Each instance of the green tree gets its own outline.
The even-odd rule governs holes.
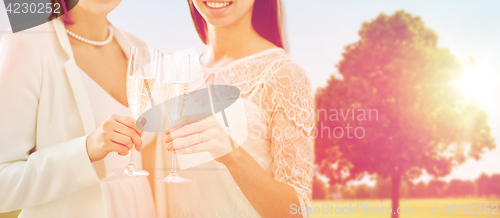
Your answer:
[[[446,197],[466,197],[477,196],[477,188],[476,183],[475,183],[471,181],[463,181],[458,179],[454,179],[449,182],[449,183],[447,187],[446,194],[445,192]]]
[[[368,186],[365,184],[361,184],[354,187],[355,189],[355,198],[358,199],[368,199],[373,197],[373,189]]]
[[[324,200],[324,199],[328,199],[329,195],[329,189],[326,183],[322,180],[315,176],[313,182],[312,195],[313,199]]]
[[[482,173],[478,179],[476,179],[477,189],[478,187],[478,191],[477,193],[479,197],[484,196],[488,197],[488,187],[490,178],[487,174],[483,173]]]
[[[495,196],[498,198],[500,198],[500,174],[495,174],[490,177],[488,182],[486,186],[486,190],[485,191],[487,196]]]
[[[427,196],[425,197],[432,198],[436,198],[443,197],[447,188],[448,184],[445,181],[434,179],[428,182],[430,183],[427,186]]]
[[[345,199],[352,199],[356,198],[356,189],[353,187],[345,187],[341,189],[342,198]]]
[[[377,180],[374,192],[374,195],[378,198],[382,199],[391,197],[391,182],[389,178],[385,178],[377,177]]]
[[[424,198],[428,196],[427,190],[427,184],[423,182],[420,182],[415,185],[414,185],[412,189],[412,193],[411,197],[416,198]]]
[[[330,177],[332,184],[358,178],[366,173],[392,179],[392,208],[399,207],[399,194],[401,181],[416,178],[425,170],[430,174],[439,177],[449,174],[453,166],[460,164],[468,157],[479,159],[482,152],[495,147],[487,122],[487,115],[477,107],[474,101],[468,100],[463,90],[459,87],[453,84],[460,80],[463,74],[461,63],[447,50],[437,46],[438,38],[434,31],[426,27],[420,17],[409,14],[403,11],[399,11],[391,15],[381,14],[374,20],[364,23],[359,33],[360,40],[346,47],[343,58],[336,67],[343,78],[339,79],[332,76],[326,87],[318,90],[316,98],[318,113],[316,148],[316,160],[322,174]]]
[[[490,180],[493,187],[492,188],[493,195],[494,193],[498,199],[499,197],[500,199],[500,174],[495,174],[494,176],[493,174]]]

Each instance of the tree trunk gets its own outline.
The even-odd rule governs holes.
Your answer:
[[[398,218],[399,216],[397,210],[399,206],[399,195],[401,180],[401,174],[397,171],[393,173],[392,177],[391,175],[392,197],[392,213],[391,217],[394,218]]]

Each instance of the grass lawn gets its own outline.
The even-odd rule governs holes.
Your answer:
[[[449,198],[447,199],[402,199],[400,202],[400,207],[407,208],[411,208],[412,212],[410,212],[410,209],[405,209],[411,214],[406,214],[404,213],[399,216],[402,218],[484,218],[500,218],[500,208],[495,211],[498,214],[492,214],[494,208],[491,204],[496,204],[500,207],[500,199],[468,198]],[[338,201],[334,200],[326,201],[314,201],[312,206],[321,208],[325,204],[328,208],[332,205],[334,210],[333,214],[319,214],[318,209],[316,210],[316,214],[311,215],[311,218],[325,218],[340,217],[365,218],[380,217],[389,218],[390,216],[387,212],[387,207],[391,207],[391,201],[387,199],[383,200],[346,200]],[[461,204],[470,205],[470,204],[474,205],[474,213],[483,213],[481,214],[469,214],[466,210],[464,215],[460,213],[465,211],[463,211],[460,206]],[[0,214],[0,218],[16,218],[18,211],[6,214]],[[349,206],[356,208],[358,204],[363,204],[363,209],[359,205],[360,210],[353,209],[359,214],[350,214],[348,211]],[[429,214],[429,203],[432,208],[438,206],[438,214]],[[485,214],[485,204],[490,204],[488,207],[490,210],[489,214]],[[378,214],[371,213],[365,209],[370,206],[374,212],[378,212],[380,213]],[[450,213],[444,212],[447,205],[451,205],[449,206]],[[339,210],[344,207],[348,208],[343,210],[348,214],[344,214]],[[384,211],[383,215],[379,210],[383,205]],[[335,214],[335,207],[340,207],[336,210],[341,214]],[[417,208],[419,207],[423,208],[417,213]],[[454,208],[457,214],[451,214]],[[472,206],[469,207],[469,212],[472,212]],[[480,204],[482,208],[478,211],[479,207],[478,204]],[[456,203],[458,206],[451,206]]]
[[[498,214],[491,214],[496,207],[492,206],[492,204],[497,204],[499,208],[500,206],[500,199],[470,198],[447,198],[445,199],[404,199],[400,200],[400,206],[410,214],[407,214],[400,208],[400,217],[403,218],[460,218],[500,218],[500,208],[493,212]],[[316,209],[316,213],[310,216],[312,218],[351,217],[355,218],[362,217],[370,218],[375,217],[380,217],[389,218],[387,207],[391,207],[391,203],[390,199],[378,200],[368,199],[370,200],[347,200],[313,201],[312,206],[322,208],[325,204],[327,209],[320,211],[320,209]],[[439,212],[436,214],[429,213],[429,204],[431,208],[438,206]],[[466,209],[462,209],[461,204],[469,205],[469,212],[474,214],[469,214]],[[330,205],[333,206],[333,210],[339,207],[336,212],[334,210],[332,214],[327,210],[331,208]],[[484,214],[489,211],[485,208],[485,204],[491,204],[486,207],[490,209],[489,214]],[[344,214],[339,210],[345,207],[348,207],[343,211],[348,214]],[[370,210],[366,207],[371,207],[374,212],[370,214]],[[357,211],[356,208],[358,203],[361,210]],[[383,205],[384,213],[383,215],[380,211]],[[447,205],[449,205],[448,210],[451,212],[445,212]],[[349,212],[349,206],[354,209]],[[451,214],[455,208],[456,214]],[[325,212],[330,214],[320,214],[320,212]],[[357,214],[353,214],[353,210],[359,213]],[[457,206],[452,206],[453,204],[457,204]],[[379,214],[374,213],[379,212]]]
[[[0,218],[15,218],[19,215],[20,211],[20,210],[18,211],[14,211],[7,213],[0,213]]]

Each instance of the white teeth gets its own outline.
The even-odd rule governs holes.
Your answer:
[[[231,3],[229,2],[220,2],[206,1],[207,6],[211,7],[212,8],[222,8],[227,6]]]

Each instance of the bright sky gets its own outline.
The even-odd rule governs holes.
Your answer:
[[[325,85],[328,78],[337,71],[334,66],[340,61],[344,46],[359,40],[357,33],[361,26],[362,22],[374,19],[381,12],[391,14],[397,10],[403,9],[415,15],[421,16],[427,26],[434,30],[439,35],[439,45],[448,49],[462,61],[473,57],[480,68],[481,76],[486,81],[481,85],[483,94],[479,97],[479,104],[488,114],[488,121],[499,148],[484,154],[481,161],[468,161],[454,170],[451,175],[445,178],[476,179],[483,171],[489,174],[500,173],[500,97],[500,44],[500,0],[444,0],[440,1],[430,0],[354,0],[308,0],[282,0],[284,5],[286,37],[290,56],[306,70],[310,78],[314,90]],[[200,53],[205,48],[199,39],[192,24],[186,0],[123,0],[122,4],[108,17],[113,24],[137,35],[146,41],[149,46],[157,47],[165,51],[174,51],[195,46]],[[0,8],[0,34],[9,27],[8,19],[4,7]]]

